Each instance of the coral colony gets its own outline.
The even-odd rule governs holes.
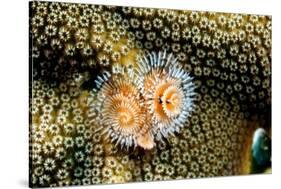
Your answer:
[[[30,126],[30,172],[30,187],[46,187],[117,183],[209,177],[271,172],[271,16],[145,8],[35,1],[30,3]]]

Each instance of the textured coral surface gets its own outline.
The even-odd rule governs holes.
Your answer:
[[[250,151],[254,129],[261,127],[271,132],[271,16],[189,11],[108,6],[44,2],[30,2],[30,9],[30,177],[30,185],[35,187],[50,186],[85,185],[91,184],[178,179],[248,174],[251,166],[251,155]],[[108,72],[114,78],[122,77],[124,81],[129,81],[130,74],[134,74],[141,56],[152,52],[163,52],[172,53],[186,73],[190,75],[195,86],[193,108],[183,126],[176,130],[173,134],[156,141],[153,147],[147,149],[139,147],[124,149],[98,132],[100,126],[96,120],[101,116],[101,112],[89,110],[97,103],[96,96],[100,92],[96,82],[103,73]],[[142,100],[135,98],[125,101],[139,111],[131,111],[130,116],[142,111],[138,106]],[[140,138],[140,144],[147,147],[148,138]],[[179,114],[178,110],[165,107],[171,117],[174,111]],[[177,84],[174,88],[170,88],[167,93],[178,92]],[[115,113],[109,109],[106,115],[110,118]],[[158,88],[148,82],[148,88]],[[111,98],[114,103],[122,97]],[[118,109],[122,113],[127,116],[126,110]],[[137,123],[145,122],[140,116]],[[127,118],[122,117],[121,126]],[[186,94],[177,93],[180,97]]]

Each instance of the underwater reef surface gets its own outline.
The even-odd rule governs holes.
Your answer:
[[[30,134],[30,187],[81,185],[194,178],[249,174],[253,172],[251,147],[255,130],[260,127],[271,136],[271,16],[159,9],[124,7],[35,1],[30,3]],[[169,73],[165,63],[154,72],[155,67],[147,61],[149,72],[141,67],[144,57],[152,56],[153,52],[167,61],[169,53],[180,72],[188,74],[192,88],[184,87],[183,77],[173,78],[180,73]],[[150,101],[151,93],[157,90],[158,101]],[[115,111],[120,115],[118,131],[113,126],[117,124]],[[131,130],[125,127],[131,124],[140,130]],[[261,151],[254,153],[256,161],[260,159],[257,154],[264,156]],[[117,104],[114,112],[111,108],[111,104]],[[145,74],[144,78],[140,76],[134,77],[138,73]],[[177,119],[188,111],[184,119]],[[143,104],[150,104],[151,108],[143,107]],[[166,58],[157,53],[167,53]],[[104,91],[112,97],[103,96]],[[168,127],[175,119],[172,129]],[[110,129],[115,135],[107,134]],[[160,130],[162,137],[156,137]],[[153,123],[144,127],[145,123]],[[158,128],[150,132],[150,128]],[[143,135],[133,135],[139,132]],[[120,140],[113,138],[121,136]]]

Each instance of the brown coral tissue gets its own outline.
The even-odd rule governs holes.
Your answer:
[[[257,15],[149,8],[34,1],[29,4],[29,53],[30,57],[29,124],[29,187],[48,187],[171,180],[208,177],[271,173],[271,16]]]

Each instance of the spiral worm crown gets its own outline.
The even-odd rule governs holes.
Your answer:
[[[194,98],[193,100],[195,86],[192,81],[192,77],[182,68],[176,58],[172,54],[168,54],[165,52],[161,52],[157,53],[153,52],[147,54],[138,60],[138,67],[136,70],[137,75],[136,84],[143,95],[147,106],[149,107],[149,111],[152,116],[152,129],[155,136],[159,140],[163,137],[167,138],[171,134],[178,132],[181,127],[184,127],[186,121],[192,110]]]
[[[146,149],[149,149],[153,147],[153,139],[149,131],[149,126],[146,120],[145,110],[142,105],[144,104],[136,87],[129,82],[118,78],[116,80],[107,78],[110,76],[105,74],[96,80],[97,88],[100,88],[97,98],[97,103],[94,104],[90,110],[95,114],[94,111],[100,112],[100,116],[96,117],[99,124],[97,131],[101,131],[101,133],[111,140],[112,143],[119,144],[123,147],[133,147],[140,146]]]

